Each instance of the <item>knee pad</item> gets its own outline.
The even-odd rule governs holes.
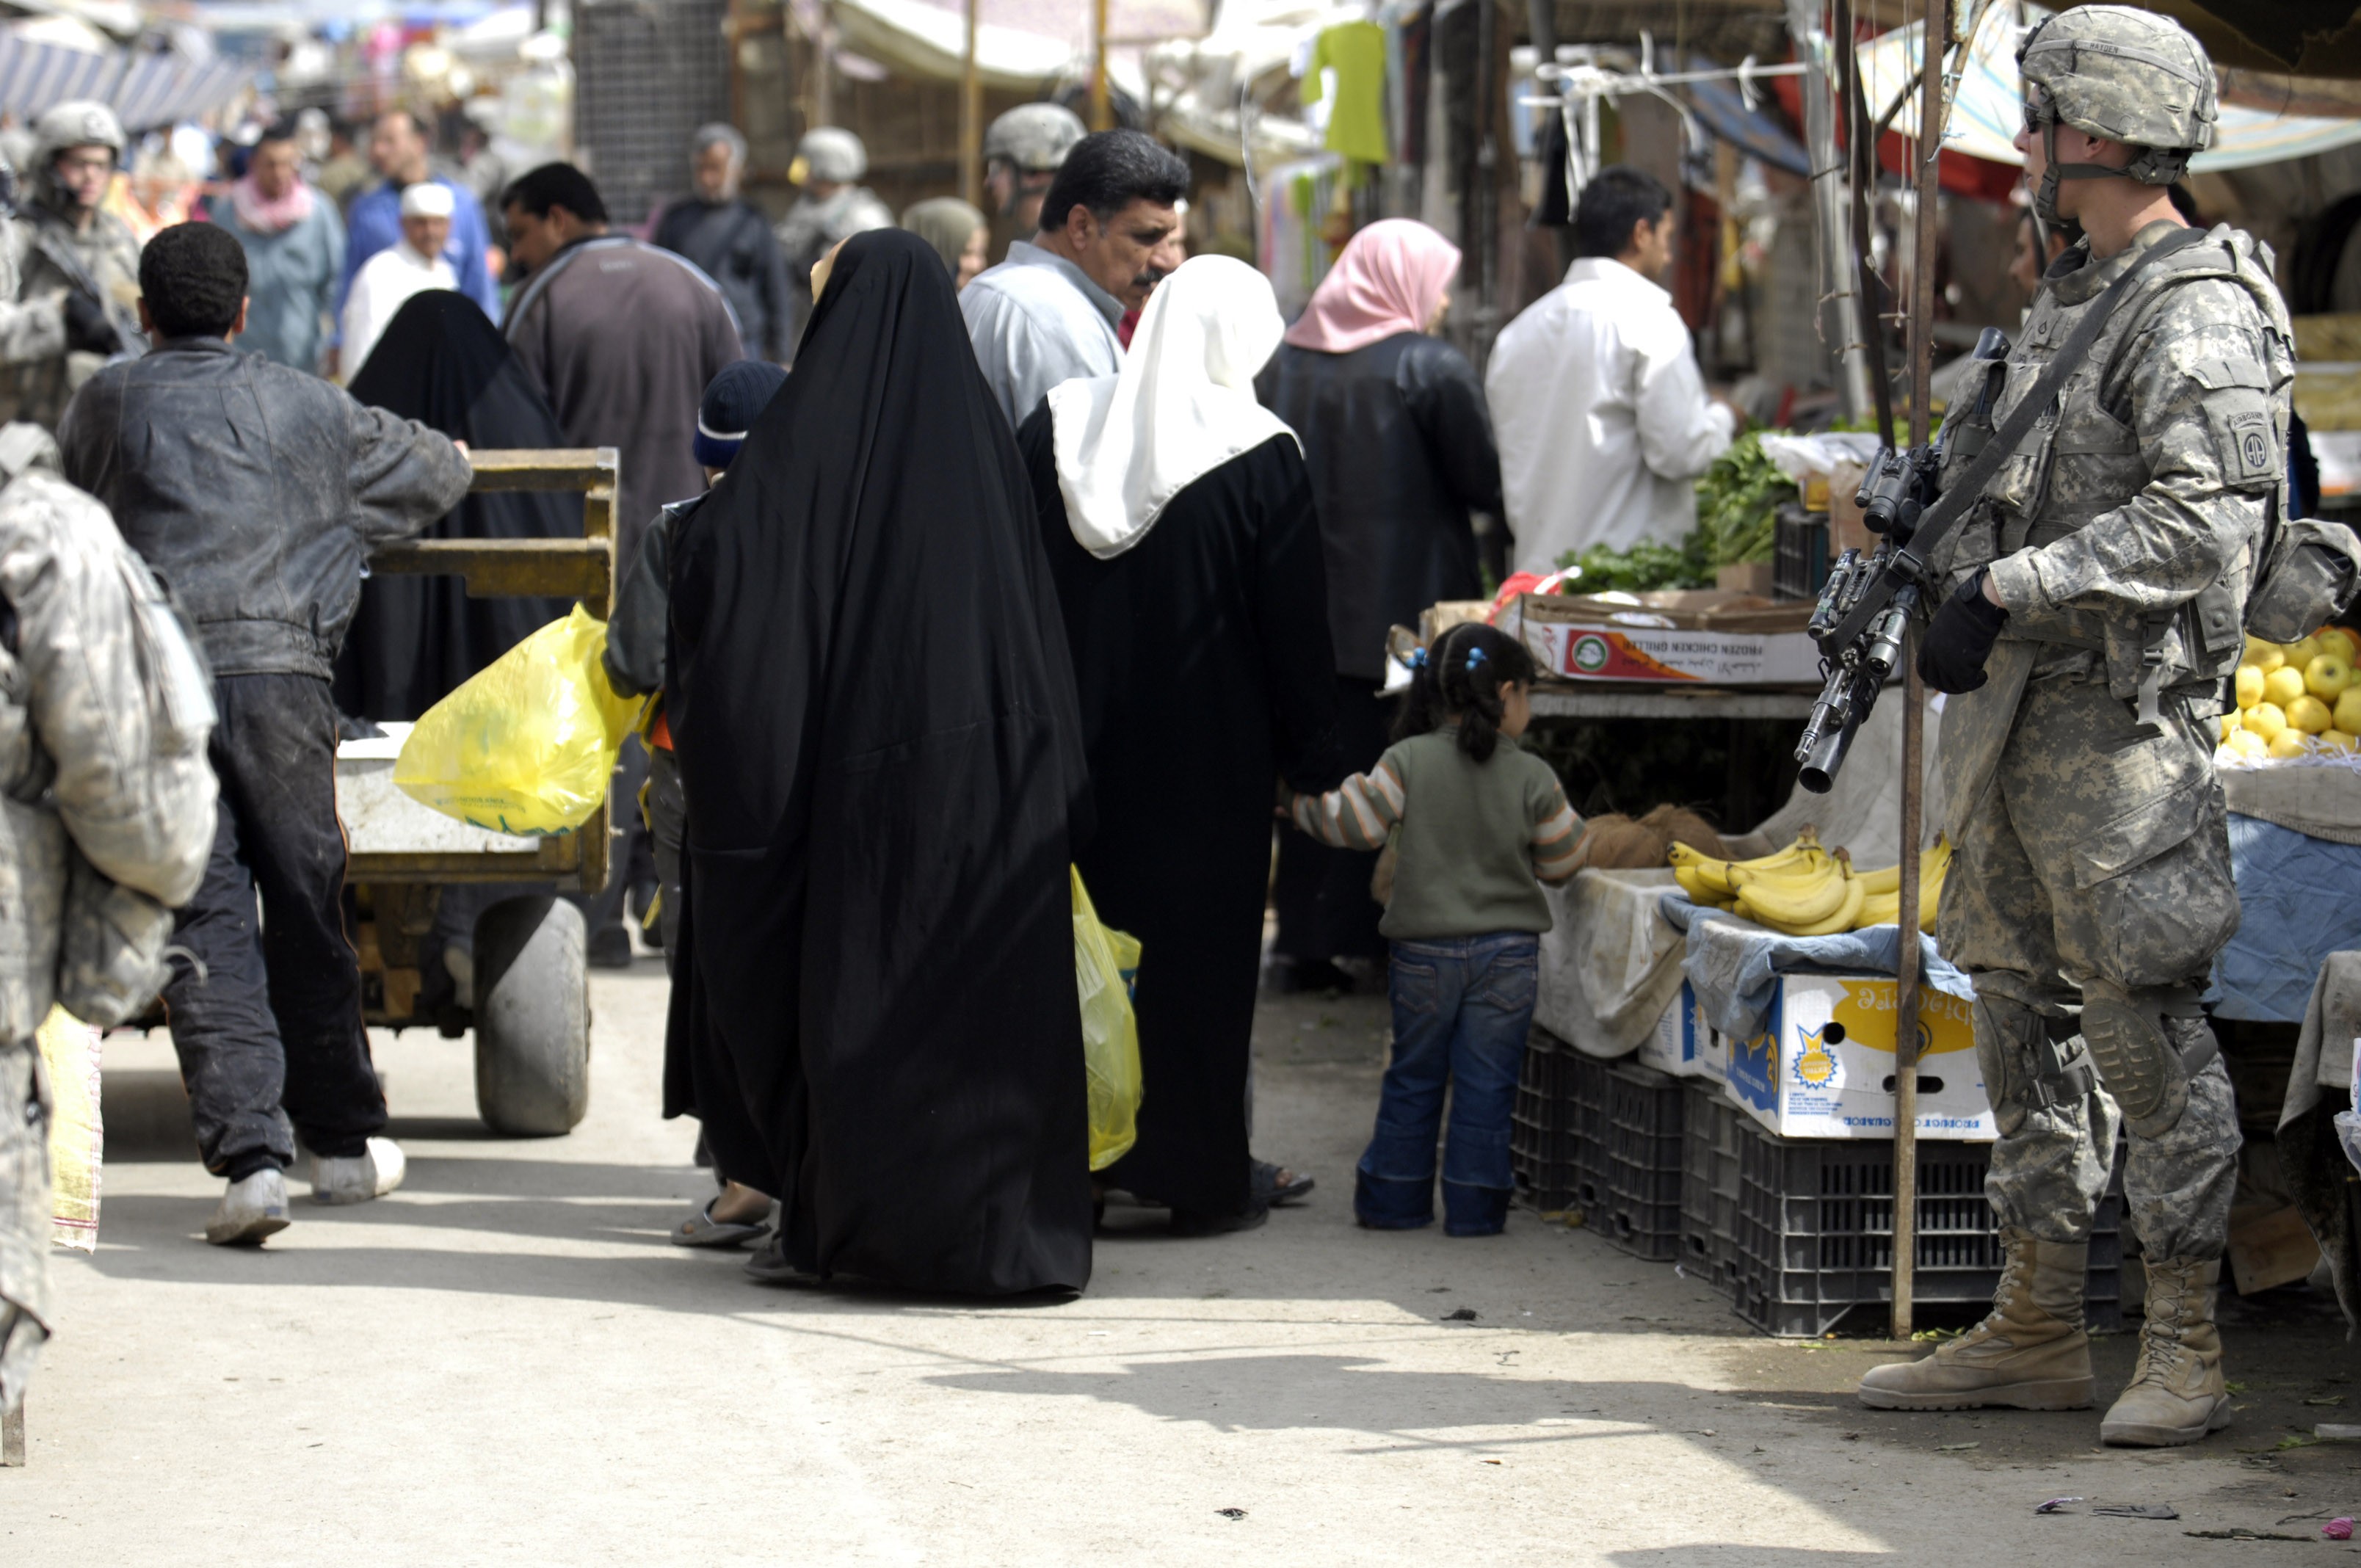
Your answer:
[[[2172,1131],[2187,1110],[2190,1079],[2218,1056],[2218,1046],[2187,987],[2126,989],[2103,981],[2088,981],[2081,1020],[2082,1033],[2102,1081],[2118,1103],[2128,1127],[2136,1136],[2152,1137]]]
[[[2004,1137],[2015,1133],[2032,1109],[2081,1101],[2096,1081],[2086,1061],[2072,1043],[2072,1025],[2070,1020],[2052,1017],[2011,997],[1980,992],[1974,1006],[1974,1037],[1987,1096],[1994,1110],[1997,1129]]]

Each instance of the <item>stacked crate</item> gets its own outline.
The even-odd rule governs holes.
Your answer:
[[[1532,1030],[1512,1113],[1510,1137],[1511,1164],[1518,1201],[1543,1214],[1557,1215],[1576,1206],[1577,1176],[1573,1154],[1572,1105],[1567,1080],[1578,1053],[1538,1025]]]

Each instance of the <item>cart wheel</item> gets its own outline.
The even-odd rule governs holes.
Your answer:
[[[568,1132],[588,1113],[589,1021],[584,917],[575,904],[544,894],[508,899],[482,912],[476,925],[476,1085],[479,1113],[494,1131],[511,1135],[556,1135]]]

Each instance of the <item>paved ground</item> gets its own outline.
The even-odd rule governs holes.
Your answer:
[[[686,1130],[654,1116],[664,980],[646,964],[598,983],[593,1113],[569,1138],[501,1142],[473,1122],[467,1046],[410,1036],[380,1045],[412,1179],[399,1195],[359,1210],[310,1210],[262,1254],[215,1252],[195,1239],[218,1190],[191,1160],[115,1148],[95,1259],[59,1258],[60,1333],[33,1390],[31,1467],[0,1472],[0,1563],[741,1563],[1800,1564],[2232,1562],[2288,1549],[2190,1538],[2184,1531],[2243,1529],[2315,1537],[2322,1519],[2361,1508],[2360,1447],[2276,1445],[2337,1414],[2356,1363],[2337,1323],[2298,1290],[2247,1310],[2232,1340],[2240,1424],[2197,1452],[2147,1456],[2096,1449],[2096,1413],[1896,1418],[1861,1410],[1842,1390],[1888,1348],[1856,1340],[1802,1346],[1756,1338],[1693,1281],[1521,1212],[1499,1240],[1359,1233],[1349,1224],[1349,1167],[1367,1128],[1382,1047],[1381,1009],[1359,998],[1268,1004],[1260,1019],[1260,1148],[1323,1177],[1314,1202],[1245,1236],[1172,1242],[1144,1211],[1114,1213],[1091,1291],[1073,1301],[994,1308],[846,1289],[765,1290],[744,1282],[732,1258],[677,1252],[663,1232],[700,1190]],[[136,1070],[169,1062],[160,1042],[118,1041],[108,1057],[124,1129],[137,1118]],[[2177,1506],[2178,1523],[2032,1511],[2059,1495]],[[2120,1379],[2131,1342],[2103,1345],[2103,1374]]]

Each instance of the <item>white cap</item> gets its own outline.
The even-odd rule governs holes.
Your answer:
[[[456,203],[452,190],[437,181],[429,179],[404,188],[401,200],[400,212],[401,217],[434,217],[449,218],[454,215]]]

